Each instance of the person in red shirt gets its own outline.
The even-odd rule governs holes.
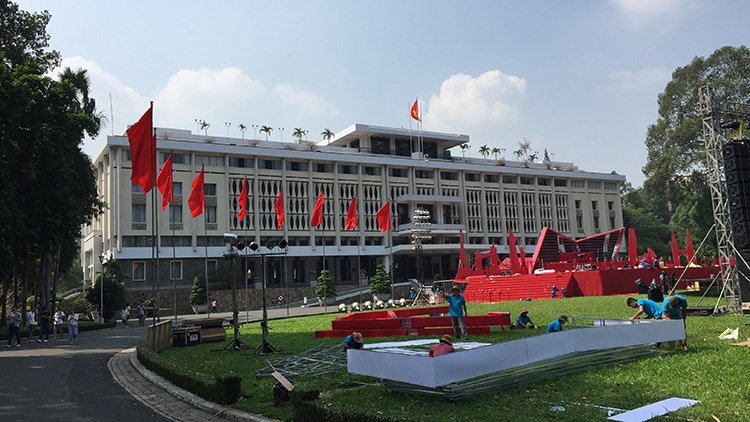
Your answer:
[[[438,343],[430,347],[429,352],[429,357],[435,357],[446,354],[451,353],[455,351],[452,344],[452,336],[447,334],[442,336]]]

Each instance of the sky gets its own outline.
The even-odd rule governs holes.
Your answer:
[[[154,102],[154,125],[198,131],[196,120],[209,122],[208,135],[241,137],[239,124],[247,125],[246,137],[253,137],[252,124],[274,127],[271,138],[291,141],[294,127],[309,131],[309,140],[320,141],[323,129],[339,132],[354,123],[409,128],[411,103],[419,98],[424,130],[466,134],[471,138],[469,155],[477,158],[479,145],[503,149],[510,160],[520,141],[530,140],[532,151],[548,151],[553,161],[573,162],[584,171],[624,174],[635,187],[643,184],[642,168],[646,162],[645,133],[658,116],[657,99],[676,69],[727,45],[738,46],[750,40],[750,2],[739,0],[610,0],[530,1],[482,0],[470,1],[418,0],[346,1],[342,0],[212,1],[19,0],[20,8],[29,11],[47,10],[53,15],[48,27],[51,48],[62,52],[62,67],[88,69],[93,97],[108,121],[98,138],[84,140],[84,151],[94,157],[100,152],[107,134],[121,134]]]

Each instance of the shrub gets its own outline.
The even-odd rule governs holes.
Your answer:
[[[88,315],[91,311],[94,306],[86,298],[83,294],[77,294],[60,302],[58,308],[62,310],[67,315],[75,313]],[[106,290],[106,284],[105,287]]]
[[[125,289],[122,283],[115,278],[110,276],[106,272],[97,275],[95,280],[94,287],[86,292],[85,298],[89,303],[98,309],[101,299],[101,285],[103,279],[104,281],[104,308],[105,312],[120,310],[125,304]]]
[[[377,266],[374,275],[370,279],[370,289],[371,293],[375,294],[382,293],[390,293],[391,289],[390,277],[388,273],[386,273],[383,264]]]
[[[201,274],[197,274],[194,279],[190,295],[189,296],[189,304],[194,305],[203,305],[207,303],[207,297],[206,282],[205,277]]]
[[[324,297],[336,297],[336,288],[329,270],[323,269],[317,279],[317,285],[315,291],[316,296],[321,298]]]
[[[190,368],[184,368],[168,360],[162,358],[142,343],[137,346],[137,358],[145,367],[170,381],[176,385],[197,395],[207,400],[226,405],[236,404],[240,397],[242,379],[239,375],[231,373],[213,377],[193,372],[189,372]]]

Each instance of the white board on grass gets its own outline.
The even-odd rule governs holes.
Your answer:
[[[680,398],[670,398],[638,408],[608,418],[608,420],[624,422],[644,422],[656,417],[661,416],[685,407],[689,407],[699,403],[699,401]]]

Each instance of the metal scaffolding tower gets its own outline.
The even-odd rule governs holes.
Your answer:
[[[730,264],[735,258],[742,259],[734,246],[729,202],[724,165],[723,147],[727,140],[725,136],[725,129],[721,126],[729,119],[742,118],[741,106],[733,104],[718,104],[712,96],[712,90],[710,86],[699,87],[699,104],[706,155],[706,164],[708,175],[709,185],[711,192],[721,276],[723,283],[721,294],[714,309],[715,314],[722,298],[727,299],[727,307],[734,312],[742,313],[742,307],[740,283],[736,267]]]

